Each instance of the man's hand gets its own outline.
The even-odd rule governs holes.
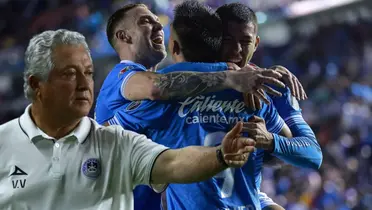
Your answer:
[[[293,96],[297,99],[299,100],[303,100],[307,99],[307,96],[305,91],[302,85],[299,81],[296,76],[291,73],[288,69],[282,66],[278,65],[270,67],[270,69],[275,71],[281,74],[282,75],[281,79],[285,84],[285,85],[289,87]],[[244,93],[244,101],[246,105],[254,111],[261,109],[261,107],[260,98],[252,94],[248,93]],[[254,68],[257,69],[261,69],[259,68]]]
[[[247,66],[237,71],[229,71],[226,80],[227,86],[240,92],[245,93],[250,93],[256,96],[267,104],[270,103],[266,96],[264,92],[265,91],[270,94],[276,96],[281,96],[281,93],[266,85],[267,84],[271,84],[280,87],[284,88],[286,86],[279,79],[282,77],[281,74],[273,70],[254,69],[252,66]]]
[[[303,100],[307,99],[307,96],[305,91],[302,85],[295,75],[292,74],[288,69],[284,67],[279,65],[276,65],[269,68],[281,74],[282,76],[281,80],[288,86],[293,96],[298,100]]]
[[[223,140],[221,145],[222,147],[222,151],[224,155],[224,160],[230,168],[231,167],[241,167],[245,164],[249,157],[250,153],[254,151],[255,141],[252,139],[244,137],[241,137],[241,132],[245,130],[246,130],[246,124],[241,123],[243,122],[238,122],[226,135]]]
[[[268,131],[266,127],[265,120],[259,117],[255,116],[254,116],[250,118],[248,123],[246,123],[247,125],[247,130],[249,137],[255,140],[256,142],[256,148],[267,150],[271,152],[274,148],[274,142],[273,135]]]
[[[262,108],[260,99],[256,96],[252,94],[248,93],[243,93],[243,96],[245,105],[254,111],[259,110]]]
[[[261,103],[260,99],[256,96],[252,94],[248,93],[243,93],[244,101],[247,107],[251,108],[254,111],[261,109]],[[227,62],[228,70],[234,70],[236,71],[242,69],[234,63],[231,63]],[[261,92],[262,92],[262,90],[258,90]],[[250,66],[253,67],[254,70],[254,66]]]
[[[240,70],[241,68],[237,65],[234,63],[228,62],[226,63],[228,68],[227,70]]]

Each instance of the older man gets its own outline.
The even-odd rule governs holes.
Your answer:
[[[0,205],[2,209],[133,209],[132,189],[139,184],[152,185],[153,189],[161,190],[167,182],[186,183],[204,180],[229,167],[239,167],[243,165],[254,148],[254,140],[240,137],[240,133],[246,128],[239,122],[224,138],[221,147],[189,147],[175,150],[171,150],[155,143],[143,136],[133,132],[124,130],[118,126],[102,127],[87,116],[93,102],[93,65],[85,38],[80,33],[64,30],[44,32],[32,38],[25,54],[25,94],[32,102],[21,117],[0,126]]]

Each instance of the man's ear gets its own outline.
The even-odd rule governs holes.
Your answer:
[[[256,50],[260,42],[260,38],[257,34],[256,39],[255,46],[254,50]]]
[[[31,88],[34,92],[36,97],[38,97],[40,95],[41,81],[40,79],[35,76],[32,75],[28,77],[28,83]]]
[[[179,42],[175,40],[173,40],[173,46],[172,53],[177,55],[181,54],[181,47]]]
[[[117,39],[123,42],[128,43],[132,43],[132,38],[128,33],[127,31],[123,30],[118,30],[115,34],[116,39]]]

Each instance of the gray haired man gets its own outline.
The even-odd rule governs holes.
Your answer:
[[[238,123],[225,137],[220,147],[200,147],[194,146],[173,150],[157,144],[144,136],[124,129],[118,126],[102,127],[87,116],[93,101],[93,64],[84,36],[76,32],[64,30],[56,31],[46,31],[32,38],[25,54],[25,95],[33,102],[26,109],[24,114],[20,117],[0,126],[0,205],[1,209],[110,209],[133,209],[133,198],[132,191],[135,186],[142,184],[150,185],[155,190],[160,191],[169,183],[187,183],[201,181],[209,178],[228,167],[241,167],[247,160],[254,147],[255,143],[252,139],[240,137],[240,133],[248,129],[244,123]]]

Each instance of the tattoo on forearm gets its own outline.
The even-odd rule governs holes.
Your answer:
[[[226,72],[203,73],[193,72],[174,72],[160,75],[155,80],[155,85],[159,90],[159,97],[165,99],[177,99],[195,96],[206,93],[220,90],[224,88],[223,85],[226,78]]]

